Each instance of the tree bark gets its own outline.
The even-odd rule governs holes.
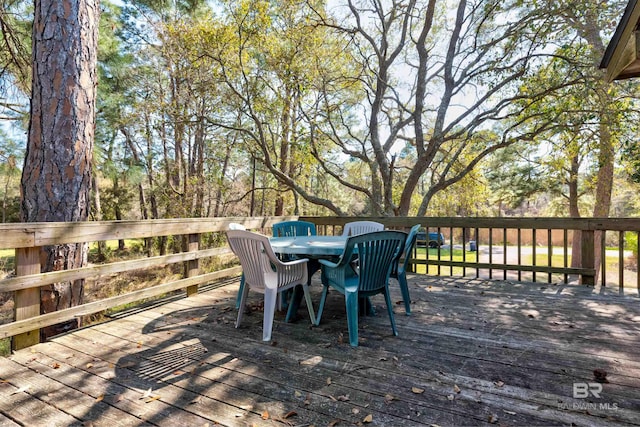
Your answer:
[[[33,35],[33,64],[31,110],[27,147],[21,185],[22,193],[21,213],[23,221],[68,222],[88,220],[92,170],[92,152],[94,140],[97,75],[97,39],[99,15],[99,0],[35,0]],[[41,312],[46,313],[81,304],[83,295],[83,280],[70,283],[58,283],[41,288]],[[43,247],[42,261],[43,271],[51,271],[81,267],[86,264],[86,243]],[[69,323],[43,329],[44,338],[77,326],[78,322]]]
[[[593,216],[596,218],[607,218],[610,212],[614,170],[614,144],[610,129],[610,124],[608,118],[608,110],[604,107],[600,114],[599,129],[599,139],[598,162],[599,166],[597,177],[597,181],[595,198],[596,202],[594,207]],[[602,247],[600,243],[603,238],[602,231],[596,231],[594,236],[595,242],[595,257],[596,279],[600,271],[603,258]],[[604,90],[602,96],[607,96]]]

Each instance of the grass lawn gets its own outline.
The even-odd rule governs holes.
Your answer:
[[[0,251],[0,277],[3,276],[2,272],[7,272],[11,271],[15,268],[14,264],[15,260],[15,249],[4,249]]]
[[[475,262],[477,258],[477,251],[465,251],[458,249],[440,248],[440,250],[433,248],[417,247],[416,252],[416,259],[425,260],[428,252],[428,260],[437,260],[439,254],[441,260],[449,260],[461,262],[463,261],[470,262]],[[450,272],[450,268],[443,265],[440,269],[440,275],[463,275],[463,267],[454,267],[452,273]],[[416,265],[416,273],[421,274],[425,274],[427,265]],[[429,265],[429,269],[428,274],[437,275],[438,273],[438,266],[434,265]]]

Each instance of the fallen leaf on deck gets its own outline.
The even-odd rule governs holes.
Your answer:
[[[297,399],[298,398],[302,397],[302,393],[300,391],[296,390],[294,391],[294,395]]]
[[[54,363],[52,366],[53,369],[58,369],[60,368],[60,364],[58,363]]]
[[[394,396],[393,396],[390,394],[386,394],[384,398],[384,402],[387,404],[389,404],[394,400]]]
[[[597,382],[602,383],[607,383],[609,382],[606,377],[607,377],[607,373],[605,370],[601,369],[594,369],[593,372],[594,378]]]
[[[265,410],[261,415],[262,419],[265,420],[269,419],[269,415],[268,411]]]
[[[306,398],[304,402],[305,405],[309,405],[311,403],[310,398],[310,394],[309,392],[306,396]]]
[[[340,421],[341,420],[335,419],[329,422],[328,427],[334,427],[340,423]]]
[[[461,391],[461,390],[455,383],[454,385],[454,389],[455,393],[459,394]]]
[[[93,367],[93,364],[91,363],[87,363],[86,365],[86,369],[89,369]]]
[[[494,414],[492,414],[488,416],[488,422],[492,424],[494,424],[498,422],[498,416]]]
[[[101,395],[96,398],[96,401],[99,402],[103,400],[104,398],[104,394]]]
[[[367,415],[363,420],[363,423],[371,423],[373,421],[373,417],[372,414]]]
[[[28,385],[26,386],[24,386],[12,392],[10,395],[18,394],[19,393],[24,392],[29,389],[30,386]]]
[[[292,411],[287,412],[283,417],[285,419],[287,419],[291,417],[299,415],[297,413],[297,412],[292,410]]]
[[[137,344],[137,348],[141,348],[143,344],[141,341],[138,341]]]
[[[419,394],[424,393],[425,390],[417,387],[412,387],[411,390],[414,394]]]
[[[152,394],[152,388],[150,388],[145,392],[144,392],[140,399],[144,399],[150,397]]]
[[[352,411],[353,414],[356,415],[360,413],[360,410],[357,408],[353,408]]]
[[[455,395],[451,394],[447,396],[447,399],[451,401],[455,400],[454,399],[454,396]]]
[[[349,401],[350,399],[348,395],[341,395],[337,397],[337,400],[340,401]]]
[[[190,403],[191,404],[197,404],[201,402],[202,397],[201,395],[193,399]]]
[[[177,370],[173,372],[173,375],[180,375],[184,374],[184,371],[178,370]]]
[[[333,384],[332,383],[331,377],[328,377],[326,380],[326,384],[329,385]]]
[[[162,397],[158,395],[155,396],[153,396],[146,400],[145,403],[149,403],[154,401],[157,400],[158,400]]]
[[[320,356],[315,356],[301,361],[300,360],[299,364],[304,366],[311,365],[315,365],[320,363],[321,361],[322,363],[322,357]]]
[[[498,387],[503,387],[505,383],[504,382],[499,380],[500,381],[495,381],[494,384],[495,385]]]

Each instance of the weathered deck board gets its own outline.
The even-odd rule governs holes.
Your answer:
[[[295,323],[283,323],[283,312],[276,315],[272,343],[261,342],[262,311],[258,310],[246,317],[241,328],[235,329],[235,284],[122,315],[111,321],[65,335],[0,360],[0,424],[14,425],[216,425],[359,425],[371,414],[371,425],[640,425],[640,299],[599,294],[588,288],[493,281],[418,277],[410,281],[413,314],[405,317],[403,305],[394,306],[400,337],[393,337],[382,297],[373,300],[379,315],[360,319],[360,346],[352,349],[348,344],[344,303],[339,293],[330,293],[321,326],[311,327],[304,307]],[[573,398],[574,382],[594,383],[594,368],[608,372],[599,398]],[[393,301],[400,301],[399,289],[393,287]],[[261,296],[250,294],[254,310]],[[319,286],[312,287],[316,303],[319,298]]]

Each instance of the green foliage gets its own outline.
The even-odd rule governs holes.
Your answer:
[[[638,261],[638,233],[636,232],[625,232],[624,239],[625,243],[624,245],[625,249],[630,250],[631,250],[636,261],[637,259]]]
[[[4,339],[0,339],[0,357],[6,357],[10,356],[11,352],[11,339],[9,338],[2,338]]]
[[[528,157],[527,151],[531,148],[525,144],[517,144],[494,153],[483,166],[483,172],[490,190],[490,200],[500,206],[504,205],[509,208],[517,208],[526,200],[545,189],[548,182],[544,180],[538,165]]]

